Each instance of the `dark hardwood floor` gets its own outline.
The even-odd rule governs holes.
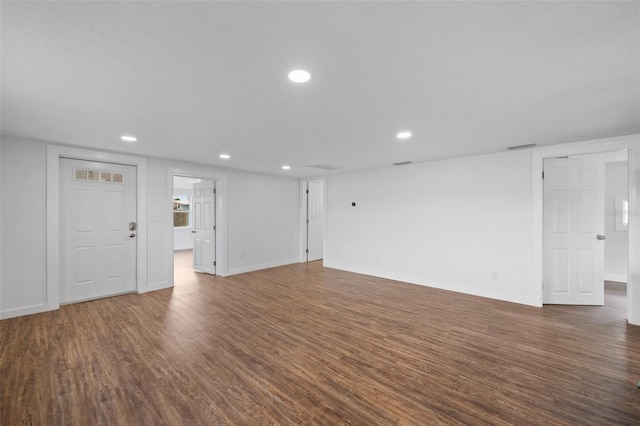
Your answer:
[[[140,295],[133,294],[66,306],[57,311],[0,321],[0,425],[68,425],[341,424],[430,424],[513,425],[544,424],[587,425],[639,425],[640,421],[640,327],[626,325],[625,290],[618,285],[608,285],[605,307],[529,307],[322,268],[320,261],[277,268],[225,278],[203,275],[180,267],[175,288]],[[188,253],[179,253],[176,263],[189,265]]]

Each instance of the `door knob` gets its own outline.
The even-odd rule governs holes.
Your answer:
[[[606,237],[603,235],[597,235],[597,240],[605,240]]]
[[[194,230],[192,230],[191,233],[196,233],[196,231]]]
[[[135,238],[136,234],[134,233],[132,233],[128,236],[131,238]]]

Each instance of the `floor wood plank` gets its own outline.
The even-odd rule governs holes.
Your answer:
[[[176,255],[176,287],[142,295],[134,294],[65,306],[57,311],[0,321],[0,425],[110,424],[171,425],[188,424],[447,424],[502,425],[525,424],[640,425],[640,327],[627,326],[625,286],[609,282],[604,307],[529,307],[323,268],[320,262],[288,266],[223,278],[194,273],[189,268],[189,251]]]

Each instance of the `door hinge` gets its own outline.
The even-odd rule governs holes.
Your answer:
[[[544,179],[544,175],[545,175],[544,171],[542,171],[542,179]]]
[[[216,262],[215,260],[213,266],[216,266]]]
[[[306,222],[308,225],[310,223],[309,219],[307,219]]]
[[[306,193],[309,194],[309,189],[306,189]]]
[[[306,249],[306,253],[308,254],[309,253],[309,249]]]
[[[216,229],[216,225],[214,225],[213,228],[214,232]]]
[[[216,194],[216,188],[213,189],[213,194]]]

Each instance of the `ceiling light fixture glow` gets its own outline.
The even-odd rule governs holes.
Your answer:
[[[399,139],[408,139],[412,137],[412,133],[408,131],[404,131],[397,133],[396,137]]]
[[[221,154],[220,153],[219,158],[224,159],[230,159],[230,155],[226,154]]]
[[[137,140],[137,138],[133,136],[127,135],[123,135],[122,137],[121,135],[121,140],[125,142],[136,142]]]
[[[298,83],[304,83],[310,80],[311,76],[310,73],[304,70],[293,70],[288,74],[288,78],[292,81]]]
[[[283,165],[281,168],[284,170],[289,170],[292,168],[288,165]]]

